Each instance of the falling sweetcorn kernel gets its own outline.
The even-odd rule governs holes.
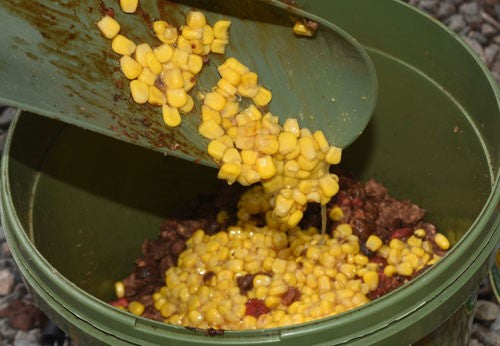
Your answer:
[[[281,126],[278,121],[278,117],[268,112],[262,114],[261,109],[272,101],[272,91],[258,84],[259,76],[235,58],[229,57],[218,69],[221,77],[217,83],[215,90],[205,95],[202,107],[202,122],[199,129],[201,135],[211,140],[207,151],[220,166],[218,178],[225,180],[230,184],[237,182],[246,186],[261,182],[263,188],[256,187],[246,192],[257,198],[256,193],[268,201],[266,211],[282,231],[291,228],[300,222],[308,202],[326,204],[338,191],[338,177],[329,172],[330,165],[340,163],[341,149],[330,145],[321,130],[312,133],[306,129],[301,129],[296,119],[290,118]],[[239,109],[240,97],[252,98],[253,104],[244,109]],[[254,213],[240,209],[240,215],[245,215],[247,220]],[[227,144],[220,141],[220,137],[227,137]]]

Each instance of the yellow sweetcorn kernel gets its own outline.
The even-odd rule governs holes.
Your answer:
[[[187,95],[187,101],[185,105],[180,108],[180,111],[184,113],[185,114],[191,112],[191,111],[194,107],[194,102],[193,98],[189,95]]]
[[[258,172],[262,179],[269,179],[273,177],[276,173],[276,168],[273,161],[272,157],[270,155],[266,155],[262,157],[261,157],[256,160],[255,167],[257,172]]]
[[[257,159],[258,155],[258,153],[254,150],[242,150],[241,153],[242,161],[244,164],[253,165],[254,165]]]
[[[328,198],[332,197],[338,192],[339,188],[339,186],[336,180],[330,174],[326,174],[326,175],[319,179],[319,186],[323,194]]]
[[[168,26],[168,23],[165,21],[159,20],[153,22],[153,29],[156,35],[158,36],[163,35],[163,34]]]
[[[390,240],[389,247],[392,249],[398,249],[402,250],[406,248],[405,243],[398,239],[394,239],[396,238]]]
[[[421,239],[413,235],[408,238],[407,243],[410,246],[417,247],[421,247],[422,243],[422,239]]]
[[[254,72],[248,72],[241,75],[241,85],[245,88],[253,88],[257,86],[258,84],[258,77],[256,73]]]
[[[192,53],[199,55],[202,55],[204,52],[204,47],[202,39],[194,39],[196,40],[191,40],[191,45]]]
[[[162,113],[165,124],[171,127],[175,127],[181,124],[181,118],[178,109],[167,105],[163,105],[162,108]]]
[[[201,57],[201,56],[194,54],[190,54],[188,58],[187,66],[188,66],[189,71],[193,73],[194,74],[198,74],[201,70],[203,66],[203,61]]]
[[[236,94],[237,90],[237,88],[230,83],[224,79],[220,79],[217,84],[217,87],[225,93],[226,95],[231,96]]]
[[[303,213],[301,210],[297,210],[291,214],[287,222],[288,226],[291,228],[295,227],[302,219],[303,215]]]
[[[203,122],[199,126],[198,130],[200,134],[209,139],[216,139],[224,135],[224,131],[217,122],[211,119],[208,120]]]
[[[139,104],[143,104],[147,102],[149,97],[149,84],[148,86],[145,82],[138,80],[134,80],[130,82],[130,89],[132,97],[135,102]]]
[[[344,214],[342,210],[339,206],[334,206],[330,211],[329,216],[331,220],[336,221],[341,221],[344,216]]]
[[[251,87],[247,88],[243,87],[240,83],[237,88],[238,92],[239,95],[243,97],[252,98],[256,97],[258,95],[260,88],[260,86]]]
[[[216,39],[222,39],[227,40],[228,38],[228,31],[229,27],[231,24],[231,22],[227,20],[219,20],[214,24],[213,28],[213,32]]]
[[[162,66],[158,59],[157,60],[155,53],[152,51],[150,51],[145,54],[145,59],[148,66],[151,71],[156,74],[160,74],[162,71]]]
[[[326,154],[329,151],[330,147],[327,140],[322,131],[315,131],[313,135],[314,138],[321,151]]]
[[[283,129],[284,131],[289,132],[296,136],[297,137],[299,137],[301,132],[300,129],[297,119],[293,118],[286,118],[288,119],[284,122]]]
[[[144,82],[150,86],[154,85],[156,80],[156,75],[152,73],[150,69],[148,68],[143,68],[141,73],[140,74],[137,79]]]
[[[419,238],[424,238],[426,235],[426,231],[423,229],[418,229],[414,231],[414,235],[418,237]]]
[[[183,36],[179,36],[177,39],[176,46],[176,50],[179,50],[189,54],[193,52],[192,47],[191,40],[187,39]]]
[[[277,152],[279,148],[279,144],[278,140],[275,136],[271,135],[257,135],[255,139],[255,145],[258,150],[262,153],[271,155],[276,153]]]
[[[187,69],[187,66],[189,57],[189,53],[180,49],[175,49],[172,57],[171,60],[174,63],[180,68],[183,69]]]
[[[206,19],[203,13],[199,11],[190,11],[187,16],[186,18],[186,22],[189,27],[194,28],[203,28],[206,24]]]
[[[331,146],[325,157],[326,162],[330,164],[337,164],[341,161],[341,157],[342,149],[334,146]]]
[[[450,246],[450,243],[448,239],[443,234],[439,233],[438,232],[435,236],[434,241],[442,250],[448,250]]]
[[[244,114],[246,114],[250,120],[256,121],[261,119],[262,118],[262,114],[258,108],[254,105],[251,105],[244,110]]]
[[[183,88],[184,84],[184,79],[181,71],[178,67],[174,67],[174,68],[168,70],[163,73],[162,79],[164,84],[170,89],[178,89]]]
[[[225,152],[222,158],[222,162],[225,163],[241,163],[241,156],[238,150],[234,148],[228,148]]]
[[[295,35],[301,36],[312,37],[314,33],[306,24],[299,20],[297,20],[294,25],[293,27],[293,31]]]
[[[372,234],[372,235],[369,236],[365,244],[368,249],[373,252],[374,252],[381,248],[381,247],[383,243],[381,239],[377,236]]]
[[[153,105],[157,105],[160,106],[165,104],[166,103],[166,99],[165,94],[156,87],[153,85],[154,86],[149,86],[149,95],[148,102]]]
[[[204,104],[217,111],[220,111],[224,109],[226,104],[226,98],[219,93],[215,92],[210,92],[205,95]]]
[[[196,82],[196,80],[194,76],[191,72],[187,71],[182,71],[182,75],[184,83],[184,89],[187,93],[188,92],[195,86]]]
[[[271,91],[261,86],[256,96],[252,97],[254,102],[257,106],[265,106],[271,101],[272,95]]]
[[[225,48],[228,43],[228,40],[226,39],[219,39],[217,38],[213,40],[210,46],[211,52],[218,54],[224,54],[225,52]]]
[[[285,155],[293,151],[297,146],[297,138],[293,133],[289,132],[281,132],[278,137],[279,143],[279,152],[283,155]]]
[[[128,13],[133,13],[136,11],[138,4],[138,0],[120,0],[120,6],[123,12]]]
[[[203,26],[203,30],[202,41],[203,45],[210,45],[214,39],[215,38],[212,27],[209,25],[205,25]]]
[[[120,58],[120,65],[121,69],[125,76],[129,79],[135,79],[139,76],[142,71],[142,66],[135,60],[129,56],[125,55]]]
[[[118,34],[113,38],[112,43],[112,49],[115,53],[123,55],[131,55],[135,52],[136,47],[135,43],[124,36],[120,34]]]
[[[202,117],[202,122],[204,122],[208,120],[212,120],[216,122],[216,123],[220,125],[221,123],[221,117],[220,112],[217,111],[206,105],[202,105],[201,109]]]
[[[220,68],[218,69],[219,73],[222,78],[230,83],[235,86],[238,86],[240,83],[241,77],[239,73],[228,67],[222,69]]]
[[[167,89],[166,93],[167,99],[168,104],[174,107],[178,108],[182,107],[186,104],[188,100],[188,96],[185,91],[185,90],[181,88],[179,89]]]
[[[165,63],[169,61],[172,57],[174,52],[174,50],[171,46],[171,45],[164,43],[154,49],[154,52],[156,57],[160,63]]]
[[[398,264],[396,268],[398,274],[404,276],[410,276],[412,275],[414,270],[412,266],[409,262],[403,262],[399,264]]]
[[[106,15],[97,22],[96,24],[105,37],[109,39],[112,39],[119,33],[120,29],[120,24],[113,18],[107,15]]]
[[[146,59],[146,55],[148,52],[152,52],[152,50],[148,43],[143,43],[136,46],[136,50],[135,51],[134,56],[138,63],[142,65],[144,67],[148,67],[148,65]]]
[[[117,298],[121,298],[124,297],[125,293],[125,287],[123,282],[121,281],[117,281],[114,286],[115,288],[115,296],[116,294]]]
[[[164,43],[172,44],[176,42],[178,38],[178,29],[172,26],[166,26],[162,34],[156,36]]]
[[[202,39],[203,31],[203,29],[201,28],[192,28],[188,26],[186,26],[182,28],[182,36],[187,40],[191,40]]]
[[[140,316],[142,315],[145,309],[145,306],[141,303],[137,301],[133,301],[128,304],[128,310],[135,315]]]
[[[229,57],[220,67],[219,65],[219,71],[222,69],[229,68],[236,72],[240,75],[242,75],[248,72],[249,72],[249,68],[240,62],[240,61],[233,57]]]

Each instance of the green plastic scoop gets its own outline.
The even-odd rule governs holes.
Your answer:
[[[245,0],[233,1],[140,1],[140,8],[134,15],[122,13],[116,0],[111,2],[66,0],[14,0],[0,2],[0,104],[6,104],[66,122],[112,137],[196,162],[215,166],[206,152],[207,141],[198,134],[200,108],[199,101],[192,113],[184,117],[181,126],[171,129],[163,123],[160,107],[135,104],[131,99],[127,80],[119,69],[119,56],[111,50],[111,41],[103,37],[95,24],[106,5],[112,5],[122,33],[137,43],[148,42],[152,47],[160,44],[150,28],[153,19],[161,19],[178,26],[184,24],[186,14],[193,8],[201,8],[210,24],[223,18],[231,20],[230,43],[224,56],[210,54],[210,62],[198,77],[196,91],[206,91],[219,79],[216,68],[230,55],[238,59],[259,75],[259,83],[272,90],[273,96],[269,110],[283,121],[288,117],[298,117],[301,126],[324,131],[331,143],[345,148],[363,131],[371,116],[376,102],[377,84],[374,67],[367,54],[357,41],[333,24],[281,2],[272,0],[260,1]],[[303,17],[316,21],[320,25],[313,38],[299,38],[292,33],[293,19]]]

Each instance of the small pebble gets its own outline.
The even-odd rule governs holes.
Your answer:
[[[486,346],[496,346],[500,345],[500,334],[496,332],[492,331],[485,327],[479,324],[473,324],[472,333],[471,337],[478,340],[481,343]]]
[[[419,8],[427,12],[434,12],[438,5],[438,1],[436,0],[422,0],[418,5]]]
[[[477,340],[473,338],[472,337],[469,341],[468,346],[482,346],[484,345]]]
[[[458,14],[454,14],[445,21],[445,24],[452,30],[458,33],[465,28],[466,24],[466,23],[462,15]]]
[[[14,346],[39,346],[40,344],[41,330],[37,328],[29,331],[28,332],[24,331],[18,331],[14,339]]]
[[[500,312],[498,305],[489,301],[483,300],[478,300],[476,304],[475,311],[475,316],[474,314],[475,319],[485,324],[491,324],[495,321],[498,316]]]
[[[455,13],[456,13],[456,8],[454,4],[449,2],[443,1],[439,4],[439,6],[436,12],[436,17],[440,19],[446,18]]]
[[[5,296],[11,293],[13,289],[15,281],[15,278],[13,273],[8,269],[4,269],[0,270],[0,296]]]
[[[500,47],[499,49],[499,45],[495,44],[490,44],[492,45],[487,46],[484,50],[485,59],[487,64],[490,65],[493,63],[498,54]]]
[[[479,24],[482,20],[480,14],[480,8],[477,2],[468,2],[470,3],[465,3],[460,6],[459,8],[459,12],[463,14],[465,19],[468,24],[475,25]]]
[[[491,25],[487,23],[483,23],[481,26],[481,32],[484,36],[489,37],[497,33],[497,30]]]

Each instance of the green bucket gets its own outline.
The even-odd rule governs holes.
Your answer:
[[[365,46],[375,65],[379,81],[379,98],[374,117],[361,137],[345,151],[343,166],[365,179],[372,177],[384,183],[396,197],[410,199],[427,208],[429,218],[455,245],[438,264],[407,285],[358,309],[333,317],[293,327],[243,332],[226,332],[220,336],[210,337],[201,332],[144,319],[116,309],[105,302],[113,297],[113,282],[129,274],[144,238],[156,237],[160,221],[172,215],[178,206],[194,198],[198,192],[217,189],[216,170],[173,158],[26,112],[20,112],[12,125],[3,156],[1,180],[2,220],[12,252],[31,292],[43,310],[79,344],[132,344],[143,345],[242,344],[281,343],[289,345],[334,344],[366,345],[427,344],[467,344],[475,292],[494,260],[493,251],[500,239],[499,185],[500,147],[498,132],[500,125],[500,97],[494,81],[476,55],[451,32],[436,21],[399,1],[383,0],[298,1],[307,10],[335,23],[353,35]]]

